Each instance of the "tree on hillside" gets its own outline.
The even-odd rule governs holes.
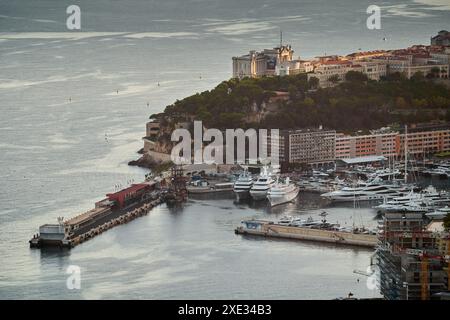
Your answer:
[[[412,106],[416,109],[426,108],[428,105],[428,103],[426,99],[413,99],[412,102]]]
[[[444,217],[443,223],[445,230],[450,230],[450,214],[449,212],[445,218]]]
[[[299,91],[296,86],[292,85],[289,85],[288,90],[290,99],[293,100],[295,100],[299,94]]]
[[[305,98],[303,102],[306,107],[313,107],[315,104],[314,100],[312,98],[306,97],[308,98]]]
[[[414,73],[412,77],[411,76],[411,80],[419,82],[421,82],[425,80],[425,76],[423,72],[419,71],[415,73]]]
[[[345,76],[345,80],[351,82],[364,82],[368,81],[368,79],[367,75],[366,75],[361,72],[353,71],[348,71]]]
[[[433,78],[439,78],[440,69],[437,67],[433,67],[431,70],[431,74]]]
[[[391,73],[386,76],[385,79],[389,81],[398,81],[405,80],[406,78],[404,74],[399,72],[393,72],[395,73]]]
[[[395,106],[400,109],[407,108],[408,106],[407,102],[406,101],[403,97],[397,97],[395,101]]]
[[[338,75],[336,74],[334,75],[333,75],[327,80],[334,84],[338,84],[336,83],[340,82],[340,79]]]
[[[319,83],[319,79],[316,77],[311,77],[308,81],[309,88],[312,89],[316,89],[318,87]]]

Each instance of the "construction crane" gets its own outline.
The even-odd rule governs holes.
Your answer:
[[[420,275],[421,285],[421,300],[429,300],[429,273],[428,269],[429,263],[427,254],[423,254],[421,258],[421,271]]]
[[[430,259],[442,261],[443,257],[439,255],[432,255],[428,254],[422,250],[412,249],[407,249],[405,253],[411,255],[419,257],[420,262],[420,276],[421,296],[421,300],[429,300],[430,296],[429,263]]]
[[[445,259],[447,263],[447,291],[450,291],[450,236],[447,236],[446,243],[446,249],[447,255],[446,253]]]

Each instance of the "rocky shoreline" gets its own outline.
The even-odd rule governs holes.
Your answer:
[[[133,166],[137,166],[143,168],[149,169],[154,173],[158,173],[166,170],[172,166],[172,162],[170,161],[165,161],[156,159],[151,155],[147,153],[137,152],[142,154],[143,155],[136,160],[128,161],[128,165]]]

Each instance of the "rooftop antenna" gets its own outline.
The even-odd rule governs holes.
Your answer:
[[[283,40],[282,36],[283,37],[281,28],[280,30],[280,49],[282,46]]]

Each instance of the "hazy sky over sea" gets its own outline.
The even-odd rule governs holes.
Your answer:
[[[161,0],[146,1],[140,0],[117,1],[103,0],[92,1],[88,0],[75,1],[81,7],[81,31],[69,31],[66,27],[66,8],[74,1],[58,0],[5,0],[0,2],[0,39],[55,38],[83,39],[95,36],[108,35],[136,39],[185,39],[239,43],[244,50],[252,49],[251,45],[258,47],[272,46],[278,43],[280,30],[284,31],[284,40],[299,49],[308,56],[332,52],[341,53],[341,43],[350,50],[378,48],[395,48],[411,42],[428,43],[431,35],[444,28],[450,29],[450,0],[410,0],[398,1],[348,0],[344,1],[304,0]],[[380,6],[382,15],[382,30],[368,30],[366,26],[367,7],[374,4]],[[50,32],[66,32],[55,36]],[[383,42],[383,37],[389,40]]]

